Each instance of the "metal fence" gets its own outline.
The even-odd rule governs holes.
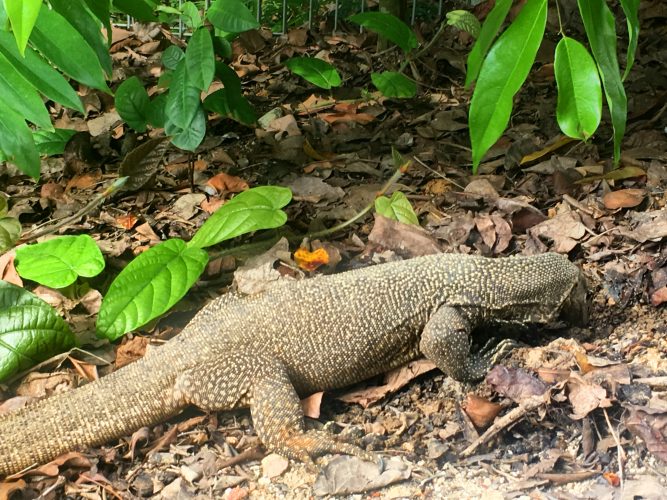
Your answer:
[[[281,35],[286,33],[288,28],[288,0],[281,0],[281,6],[280,10],[281,14],[280,30],[274,31],[274,35]],[[338,30],[339,20],[339,15],[343,6],[340,0],[334,0],[333,5],[333,34]],[[257,21],[261,24],[267,20],[262,18],[265,13],[264,4],[266,0],[255,0],[254,6],[255,8]],[[308,0],[309,5],[308,10],[307,25],[309,29],[311,28],[315,17],[318,12],[314,12],[318,6],[315,0]],[[178,22],[172,26],[172,30],[180,39],[188,35],[182,20],[180,18]],[[344,3],[350,6],[358,5],[358,12],[365,12],[367,0],[346,0]],[[417,18],[417,10],[418,0],[411,0],[411,6],[410,23],[414,24]],[[134,22],[133,17],[127,16],[125,23],[116,23],[117,25],[129,28]],[[437,17],[440,18],[442,14],[443,4],[443,0],[437,0]],[[210,7],[211,0],[205,0],[206,8]],[[178,0],[179,9],[180,11],[184,0]]]

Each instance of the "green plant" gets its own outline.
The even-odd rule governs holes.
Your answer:
[[[112,341],[162,315],[184,296],[202,273],[208,261],[208,255],[205,248],[250,232],[279,227],[285,223],[287,216],[282,209],[292,199],[290,190],[282,187],[264,186],[251,189],[237,195],[217,210],[202,226],[187,243],[179,239],[172,239],[159,243],[138,256],[120,272],[111,284],[102,302],[97,321],[97,336]],[[76,340],[67,326],[51,307],[27,291],[0,280],[0,380],[28,367],[34,362],[45,359],[76,344]],[[21,276],[53,288],[63,288],[72,285],[79,276],[92,277],[101,272],[105,265],[100,250],[89,235],[57,237],[44,242],[19,248],[16,255],[17,269]]]
[[[622,77],[619,67],[616,48],[615,18],[604,0],[578,0],[579,12],[582,19],[592,54],[580,43],[564,35],[561,24],[561,39],[555,51],[555,73],[558,90],[557,121],[564,134],[585,141],[596,131],[600,121],[603,89],[612,120],[614,147],[614,163],[618,165],[627,116],[627,101],[622,81],[633,65],[639,31],[638,14],[639,0],[620,0],[627,21],[629,34],[626,69]],[[507,126],[511,114],[514,96],[525,82],[544,35],[547,13],[547,0],[527,0],[520,13],[503,33],[494,41],[510,9],[511,0],[498,0],[482,26],[479,36],[468,58],[466,87],[477,81],[470,106],[469,123],[474,173],[485,153],[500,137]]]

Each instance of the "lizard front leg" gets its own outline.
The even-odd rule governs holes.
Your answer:
[[[251,353],[236,351],[233,356],[201,364],[186,371],[178,377],[175,386],[176,395],[186,404],[191,404],[208,411],[220,411],[240,407],[250,406],[251,415],[258,435],[267,448],[284,456],[311,464],[314,457],[328,453],[338,453],[356,455],[372,461],[372,455],[353,445],[339,442],[328,432],[315,430],[305,431],[304,418],[299,398],[281,361],[270,356],[255,352]]]
[[[435,311],[423,329],[420,345],[421,352],[432,361],[445,373],[458,381],[467,382],[472,382],[483,378],[491,366],[509,352],[516,344],[512,341],[503,341],[494,348],[487,351],[480,355],[474,355],[470,353],[470,336],[475,323],[474,312],[470,315],[465,314],[456,307],[448,306],[442,306]]]

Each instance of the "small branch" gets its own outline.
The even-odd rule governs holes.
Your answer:
[[[54,233],[60,228],[82,217],[90,212],[100,204],[108,197],[120,190],[124,186],[127,181],[128,177],[122,177],[117,179],[106,189],[81,209],[74,214],[62,219],[55,224],[33,232],[29,232],[21,238],[20,242],[25,243],[35,240],[43,236]]]

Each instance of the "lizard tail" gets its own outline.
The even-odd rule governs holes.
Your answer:
[[[61,393],[0,416],[0,476],[16,473],[35,464],[43,464],[64,453],[79,449],[104,443],[130,433],[141,427],[159,422],[177,413],[179,409],[171,394],[171,381],[164,378],[152,381],[145,362],[140,360],[96,381],[74,390]]]

